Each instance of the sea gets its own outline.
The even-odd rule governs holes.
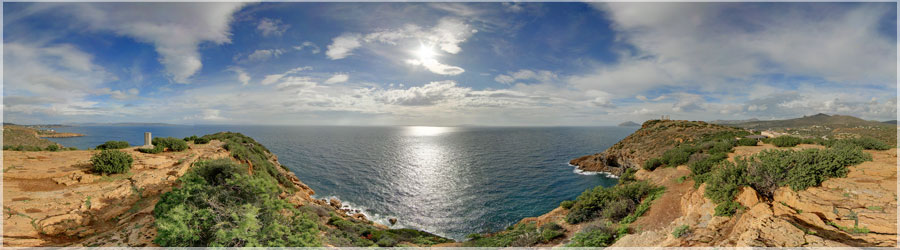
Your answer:
[[[392,228],[413,228],[462,241],[468,234],[500,231],[526,217],[539,216],[555,208],[564,200],[572,200],[590,187],[616,185],[617,177],[603,173],[578,171],[568,163],[571,159],[603,151],[636,130],[638,127],[438,127],[416,126],[367,127],[331,126],[236,126],[214,125],[154,125],[150,126],[78,126],[55,128],[59,132],[83,133],[84,137],[48,138],[63,145],[82,149],[91,148],[110,140],[124,140],[133,145],[143,145],[143,132],[151,132],[154,137],[182,137],[226,131],[239,132],[252,137],[276,154],[281,163],[296,174],[300,180],[316,191],[315,198],[339,198],[349,209],[358,210],[374,221],[389,226],[389,218],[397,218],[397,224]]]

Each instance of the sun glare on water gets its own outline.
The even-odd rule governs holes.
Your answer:
[[[406,127],[406,134],[412,136],[434,136],[449,132],[453,131],[451,127],[441,127],[419,126],[412,126],[410,127]]]

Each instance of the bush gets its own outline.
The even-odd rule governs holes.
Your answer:
[[[193,135],[188,137],[183,138],[184,141],[193,141],[199,138],[201,138],[196,136],[197,135]]]
[[[108,141],[103,144],[96,146],[97,151],[98,150],[109,149],[119,149],[126,148],[130,146],[128,142],[126,141]]]
[[[736,144],[739,146],[757,146],[758,143],[757,139],[749,138],[742,138],[738,140]]]
[[[892,146],[888,144],[873,138],[869,137],[860,137],[862,138],[847,139],[839,140],[837,141],[853,144],[861,147],[868,150],[886,150],[892,148]]]
[[[796,137],[790,136],[778,136],[780,137],[773,138],[769,140],[769,142],[777,147],[793,147],[801,143],[801,139]]]
[[[679,238],[688,234],[690,230],[689,226],[685,225],[682,225],[677,227],[673,230],[672,234],[674,237]]]
[[[182,151],[187,149],[188,147],[187,143],[183,140],[180,140],[176,138],[170,137],[160,138],[162,137],[156,137],[158,138],[153,138],[152,142],[155,146],[163,149],[167,148],[173,151]],[[160,150],[163,151],[165,150]]]
[[[607,225],[589,225],[581,231],[577,233],[571,238],[571,242],[565,246],[570,247],[607,247],[616,241],[617,231],[613,228]]]
[[[153,147],[151,148],[138,148],[137,150],[142,153],[156,154],[159,153],[163,152],[164,148],[160,147]]]
[[[617,215],[621,211],[607,212],[603,210],[612,209],[617,209],[621,207],[613,208],[613,204],[622,200],[630,200],[632,204],[640,203],[644,197],[660,188],[643,181],[631,182],[607,188],[600,186],[587,190],[576,199],[576,202],[565,219],[569,224],[575,224],[593,219],[606,213],[610,215]],[[625,214],[631,213],[635,207],[632,205]],[[622,206],[627,204],[617,204],[617,206]]]
[[[229,160],[223,159],[205,162],[199,162],[184,176],[179,179],[181,186],[162,195],[153,212],[158,233],[153,242],[164,247],[196,247],[200,246],[239,247],[320,246],[318,224],[309,214],[296,209],[292,204],[278,198],[280,192],[274,182],[258,177],[245,175],[246,170]]]
[[[574,206],[575,202],[576,201],[567,200],[560,203],[560,206],[565,209],[570,209]]]
[[[133,162],[133,158],[127,153],[116,150],[104,150],[91,157],[92,170],[99,173],[105,173],[109,174],[120,173],[124,173],[129,171]]]
[[[50,144],[52,145],[48,145],[46,148],[47,151],[59,151],[60,149],[60,147],[59,146],[55,144]]]
[[[705,196],[709,198],[714,202],[718,204],[725,202],[732,201],[739,191],[741,186],[744,186],[744,180],[745,164],[740,164],[736,165],[728,161],[722,161],[717,165],[716,169],[712,171],[707,181]],[[743,161],[738,161],[739,163],[743,163]]]
[[[689,145],[683,144],[674,148],[663,153],[663,154],[660,158],[661,162],[670,167],[674,167],[688,162],[691,155],[699,150],[699,148]]]
[[[619,178],[619,182],[622,183],[634,181],[636,180],[635,177],[636,170],[632,168],[626,168],[620,176]]]
[[[209,143],[210,140],[206,138],[197,138],[192,141],[196,144],[205,144]]]
[[[549,242],[556,238],[564,235],[565,233],[565,229],[555,223],[551,222],[541,226],[540,230],[541,232],[542,242]]]
[[[663,161],[661,159],[657,158],[652,158],[645,161],[645,162],[642,167],[643,167],[643,169],[650,171],[652,171],[659,167],[659,166],[663,165]]]
[[[693,176],[702,176],[712,170],[713,166],[726,159],[727,155],[724,153],[717,154],[709,155],[700,160],[692,162],[688,166]]]
[[[738,203],[734,201],[729,201],[718,204],[715,209],[715,216],[727,216],[729,217],[735,214],[738,210],[743,208],[743,206]]]

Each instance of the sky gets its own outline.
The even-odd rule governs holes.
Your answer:
[[[870,120],[894,120],[897,115],[897,3],[386,3],[3,3],[3,121],[26,124],[97,122],[159,122],[179,124],[364,125],[600,126],[659,118],[663,115],[686,120],[781,119],[821,113],[851,115]]]

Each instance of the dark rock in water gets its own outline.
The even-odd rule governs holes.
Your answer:
[[[335,198],[332,198],[329,202],[330,205],[336,209],[341,209],[342,206],[341,201]]]
[[[627,127],[640,126],[642,125],[631,121],[627,121],[622,123],[621,123],[617,126],[623,127]]]
[[[395,225],[397,223],[397,219],[395,218],[390,218],[389,221],[391,225]]]

